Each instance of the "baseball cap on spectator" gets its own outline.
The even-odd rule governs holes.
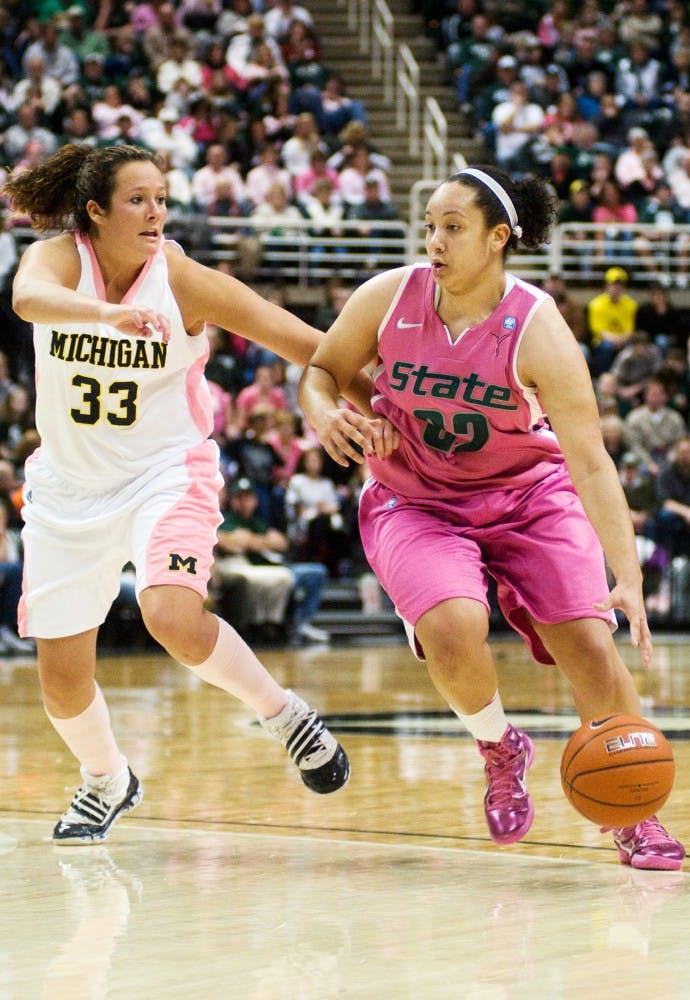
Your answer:
[[[83,63],[92,62],[96,62],[102,65],[105,63],[105,57],[102,53],[98,52],[92,52],[86,54],[83,58]]]
[[[632,466],[640,464],[640,460],[638,456],[634,451],[628,451],[623,454],[621,461],[622,465]]]
[[[645,129],[638,126],[630,128],[627,134],[627,141],[631,143],[637,140],[648,139],[649,135]]]
[[[585,190],[589,190],[589,185],[585,180],[581,179],[576,179],[571,182],[569,189],[569,193],[576,193]]]
[[[608,268],[604,277],[606,283],[617,283],[615,282],[627,283],[628,279],[628,274],[626,270],[618,266]]]
[[[86,12],[84,7],[78,4],[77,4],[71,6],[65,11],[67,18],[84,17]]]
[[[365,184],[368,185],[379,184],[380,180],[379,176],[375,173],[371,172],[365,176]]]
[[[158,119],[162,122],[170,122],[174,123],[179,121],[179,114],[174,108],[167,106],[161,109],[158,115]]]
[[[556,75],[560,77],[561,73],[561,68],[555,63],[551,63],[546,66],[545,71],[546,75]]]
[[[506,68],[517,68],[518,64],[517,60],[513,56],[509,55],[504,55],[499,59],[497,64],[499,68],[505,69]]]

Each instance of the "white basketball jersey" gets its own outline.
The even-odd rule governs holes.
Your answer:
[[[169,343],[163,344],[158,333],[146,338],[129,336],[104,323],[78,323],[34,324],[37,384],[36,422],[42,446],[31,460],[79,490],[99,493],[117,491],[162,465],[182,460],[187,451],[208,438],[212,429],[212,400],[203,374],[209,348],[206,335],[188,336],[168,281],[167,261],[162,249],[148,261],[121,303],[145,305],[169,318],[172,330]],[[76,235],[82,273],[76,290],[85,295],[105,299],[104,282],[89,238]]]

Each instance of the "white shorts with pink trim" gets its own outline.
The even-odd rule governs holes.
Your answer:
[[[76,634],[101,625],[119,591],[122,567],[131,561],[136,568],[136,594],[153,585],[176,585],[190,588],[206,598],[217,528],[221,522],[218,497],[221,483],[216,442],[206,441],[179,456],[179,462],[167,462],[114,494],[86,495],[73,489],[41,465],[40,457],[28,463],[24,511],[24,586],[19,608],[19,633],[40,638],[58,638]]]

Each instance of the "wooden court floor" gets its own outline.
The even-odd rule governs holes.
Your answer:
[[[690,967],[687,938],[690,921],[690,862],[681,873],[639,873],[620,865],[609,837],[576,815],[561,793],[558,772],[561,749],[576,724],[565,684],[554,670],[533,665],[520,642],[500,638],[492,642],[500,665],[503,698],[511,718],[531,731],[538,752],[529,783],[537,806],[533,827],[522,843],[499,849],[488,838],[483,817],[483,762],[404,644],[265,651],[261,657],[282,683],[298,690],[324,714],[352,758],[352,778],[345,790],[321,798],[305,789],[292,765],[244,707],[159,654],[103,657],[98,673],[123,748],[144,785],[144,800],[101,847],[54,847],[49,834],[77,784],[76,767],[44,719],[32,661],[0,660],[0,1000],[99,1000],[110,997],[263,1000],[327,1000],[350,997],[383,1000],[554,1000],[580,998],[679,1000],[690,997]],[[690,846],[690,644],[679,637],[656,637],[655,667],[646,675],[623,639],[620,648],[635,675],[647,715],[671,737],[677,764],[676,787],[661,817],[674,834]]]

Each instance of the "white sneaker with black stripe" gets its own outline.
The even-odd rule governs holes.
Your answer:
[[[113,822],[135,806],[142,800],[143,790],[139,781],[129,768],[120,776],[112,779],[107,775],[97,777],[90,774],[82,767],[81,772],[83,783],[76,792],[67,810],[59,820],[53,831],[53,842],[61,844],[90,844],[105,841]],[[121,787],[128,778],[123,792]]]
[[[276,717],[261,720],[262,727],[281,742],[298,768],[304,784],[314,792],[325,794],[338,790],[347,783],[350,773],[349,761],[343,749],[331,734],[315,710],[311,709],[294,691],[288,691],[288,703]]]

